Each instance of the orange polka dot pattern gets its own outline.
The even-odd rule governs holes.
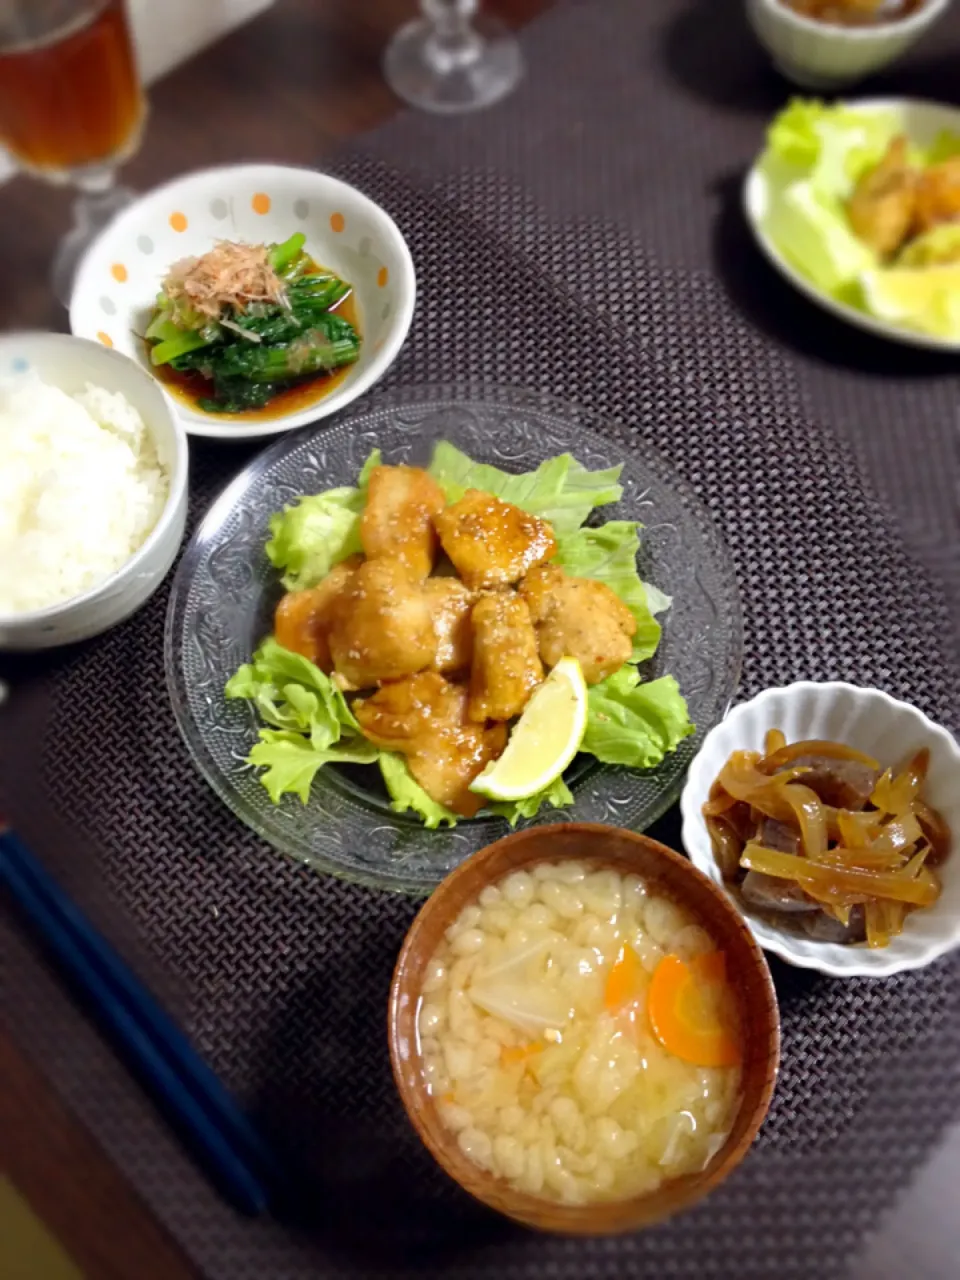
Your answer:
[[[183,232],[187,229],[188,221],[186,217],[182,212],[176,211],[171,214],[169,218],[169,223],[172,229],[176,232]]]
[[[330,218],[330,225],[332,230],[336,233],[342,233],[345,227],[345,219],[343,214],[339,212],[334,212]]]
[[[254,212],[260,215],[265,215],[270,211],[271,205],[271,198],[266,194],[261,192],[254,194],[251,203]]]

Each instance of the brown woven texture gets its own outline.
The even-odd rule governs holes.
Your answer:
[[[784,1023],[783,1070],[770,1117],[751,1156],[724,1187],[680,1221],[627,1238],[586,1242],[540,1237],[490,1217],[438,1174],[404,1122],[389,1075],[383,1019],[391,966],[415,906],[314,875],[283,860],[237,824],[198,778],[176,733],[161,677],[165,591],[139,615],[110,635],[66,653],[0,665],[15,693],[0,719],[0,772],[6,803],[17,825],[176,1012],[208,1059],[284,1152],[302,1194],[293,1221],[241,1221],[215,1197],[9,915],[0,917],[0,1009],[8,1024],[206,1274],[226,1280],[434,1275],[472,1280],[645,1276],[757,1280],[838,1277],[960,1107],[960,971],[955,960],[884,982],[837,982],[774,964]],[[510,102],[463,122],[404,115],[332,166],[386,205],[410,241],[421,289],[412,335],[386,385],[477,378],[541,389],[589,404],[665,454],[708,503],[736,559],[747,623],[742,696],[799,678],[844,678],[907,698],[956,732],[960,705],[957,363],[860,337],[792,294],[758,258],[739,215],[739,183],[769,117],[789,92],[766,67],[733,0],[701,0],[691,7],[660,0],[562,4],[526,32],[527,80]],[[960,52],[960,14],[875,90],[951,99]],[[193,451],[193,522],[250,453],[198,442]],[[654,832],[677,844],[675,818]]]

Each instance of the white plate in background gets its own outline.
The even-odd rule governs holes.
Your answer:
[[[902,344],[938,351],[960,352],[960,340],[938,337],[882,319],[838,301],[823,291],[788,261],[768,235],[763,224],[770,202],[769,183],[760,168],[761,152],[746,175],[742,196],[744,213],[758,245],[773,267],[800,292],[823,308],[854,327]],[[929,144],[944,130],[960,135],[960,108],[914,99],[847,99],[837,103],[851,110],[871,112],[892,111],[900,116],[904,133],[913,141],[923,145]]]

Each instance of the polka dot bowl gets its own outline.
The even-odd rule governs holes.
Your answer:
[[[238,240],[254,243],[282,242],[297,230],[306,234],[306,251],[353,286],[356,311],[363,342],[361,357],[319,400],[298,407],[280,406],[272,417],[268,408],[254,417],[207,414],[177,396],[170,396],[188,434],[217,438],[255,439],[294,429],[340,410],[375,384],[395,359],[407,335],[415,304],[415,277],[411,254],[397,226],[382,208],[353,187],[318,171],[259,163],[210,169],[183,176],[145,195],[120,214],[91,247],[80,266],[70,310],[72,333],[113,347],[152,372],[143,335],[165,272],[179,259],[204,253],[218,240]]]

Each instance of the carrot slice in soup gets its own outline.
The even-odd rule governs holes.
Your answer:
[[[608,976],[605,988],[604,999],[605,1008],[610,1012],[615,1012],[641,999],[647,988],[646,974],[635,950],[628,944],[624,944]]]
[[[685,1061],[704,1067],[735,1066],[741,1061],[740,1045],[728,1009],[730,992],[726,982],[725,963],[722,953],[713,952],[698,957],[688,965],[675,955],[667,955],[658,965],[653,975],[649,991],[648,1010],[652,1031],[666,1050]]]

